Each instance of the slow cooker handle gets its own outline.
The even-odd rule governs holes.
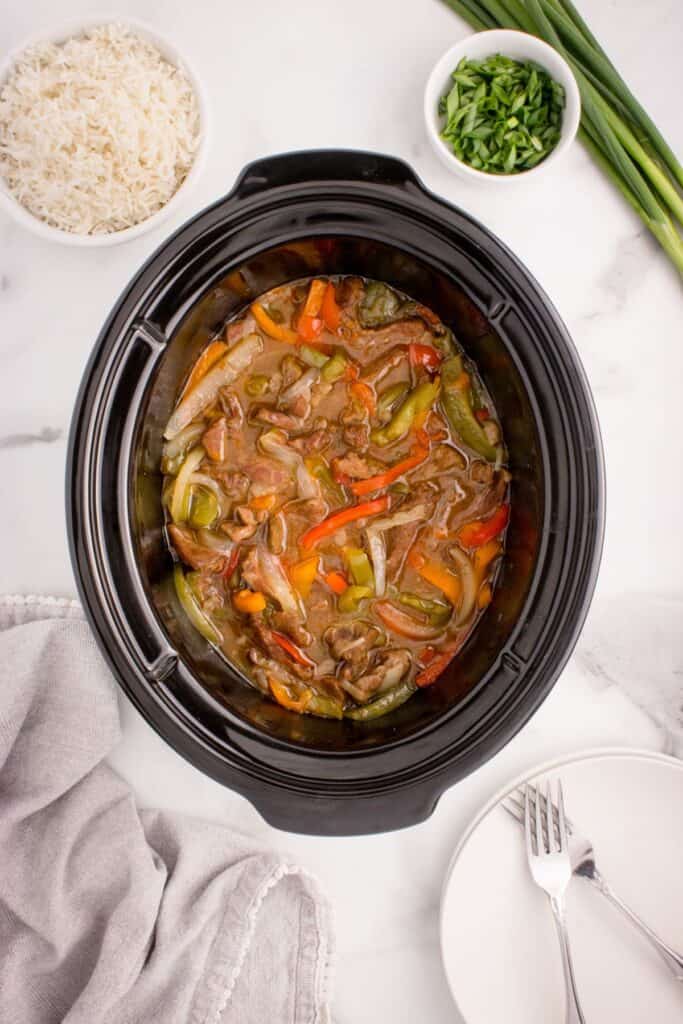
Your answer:
[[[238,787],[270,825],[282,831],[323,836],[352,836],[394,831],[421,823],[430,817],[448,783],[442,780],[438,784],[422,781],[391,792],[359,793],[346,798],[313,794],[295,794],[290,791],[281,793],[269,787],[265,789],[258,786]]]
[[[274,188],[280,188],[304,183],[326,185],[332,181],[359,182],[402,188],[413,187],[423,188],[418,178],[406,163],[395,157],[363,151],[341,150],[312,150],[282,154],[258,160],[246,166],[236,183],[232,194],[239,198],[246,198]]]

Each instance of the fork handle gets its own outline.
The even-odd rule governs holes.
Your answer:
[[[550,899],[561,949],[563,970],[565,982],[566,1002],[565,1024],[585,1024],[585,1019],[581,1010],[579,1002],[571,955],[565,918],[563,901],[551,896]]]
[[[683,982],[683,955],[675,950],[664,942],[612,889],[603,877],[596,870],[591,879],[603,895],[627,917],[652,945],[666,964],[676,979]]]

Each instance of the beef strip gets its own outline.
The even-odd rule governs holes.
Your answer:
[[[224,570],[226,562],[225,556],[214,550],[198,543],[192,531],[188,528],[179,526],[171,523],[168,527],[168,533],[179,556],[184,563],[201,572],[214,573],[219,573]]]
[[[259,524],[255,522],[246,524],[231,522],[225,522],[221,524],[220,528],[234,543],[240,543],[253,537],[258,530]]]
[[[310,433],[302,435],[290,441],[290,447],[305,455],[321,451],[330,444],[330,428],[327,419],[320,417],[314,421],[313,429]]]
[[[213,422],[205,432],[202,437],[201,442],[209,458],[214,462],[221,463],[225,461],[228,449],[228,441],[229,433],[227,421],[225,416],[223,416]]]
[[[253,419],[259,422],[270,424],[287,432],[297,432],[303,429],[306,424],[305,417],[295,415],[274,408],[269,406],[262,406],[253,413]]]
[[[194,582],[194,588],[197,593],[202,609],[210,615],[224,610],[226,602],[226,594],[224,582],[220,576],[206,570],[199,572]]]
[[[346,476],[356,480],[365,480],[386,470],[387,466],[377,460],[361,457],[356,451],[349,451],[344,455],[333,459],[331,465],[336,476],[342,477]]]
[[[393,581],[398,580],[407,554],[414,545],[418,534],[424,523],[417,522],[390,530],[390,548],[386,565],[386,576],[388,580]]]
[[[406,358],[406,350],[402,345],[397,345],[396,347],[378,357],[364,367],[361,376],[362,380],[370,384],[375,385],[379,383],[389,372],[403,363]]]
[[[434,340],[432,333],[420,319],[411,319],[398,321],[381,328],[357,329],[348,340],[349,347],[371,355],[376,358],[398,345],[407,345],[413,343],[432,345]]]
[[[408,672],[412,663],[412,655],[408,650],[402,649],[383,650],[378,653],[370,670],[354,681],[340,679],[340,686],[355,700],[359,703],[363,703],[367,701],[373,696],[398,684]]]
[[[244,422],[244,413],[239,399],[236,393],[230,388],[226,387],[222,387],[219,391],[219,403],[225,414],[225,423],[229,436],[234,438],[242,433]]]
[[[271,621],[277,630],[284,633],[290,637],[300,646],[305,648],[311,645],[314,639],[312,635],[301,623],[296,617],[287,612],[279,611],[273,613]]]
[[[264,620],[262,615],[254,615],[251,620],[251,626],[259,642],[270,658],[282,664],[292,673],[299,678],[304,680],[311,679],[314,674],[315,665],[303,665],[294,661],[275,640],[273,633]]]
[[[374,625],[363,620],[353,620],[329,626],[323,636],[335,661],[343,660],[352,665],[366,662],[369,651],[383,638],[384,634]]]
[[[389,548],[386,570],[387,581],[398,580],[406,555],[413,546],[420,530],[432,517],[440,495],[438,487],[432,483],[426,482],[418,482],[412,489],[410,497],[398,507],[400,511],[404,512],[419,505],[425,509],[422,517],[414,523],[409,523],[396,527],[391,528],[388,532]]]
[[[210,464],[204,467],[206,473],[218,482],[221,488],[228,497],[234,500],[239,501],[246,498],[249,488],[249,479],[246,474],[240,471],[228,468],[224,465],[212,465]]]
[[[230,323],[226,327],[226,338],[227,344],[231,347],[238,341],[257,330],[256,322],[252,314],[250,313]]]
[[[366,422],[360,422],[345,425],[342,432],[342,437],[345,444],[350,448],[354,449],[359,452],[365,452],[369,446],[370,438],[370,425]]]

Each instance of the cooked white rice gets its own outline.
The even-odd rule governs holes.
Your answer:
[[[185,72],[168,62],[154,46],[122,25],[102,25],[60,44],[42,43],[22,52],[0,90],[0,174],[8,191],[34,215],[56,228],[79,234],[113,233],[141,222],[165,205],[186,178],[195,158],[200,138],[200,117],[197,96]]]

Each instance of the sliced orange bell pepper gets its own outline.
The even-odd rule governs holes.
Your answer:
[[[304,599],[309,597],[313,582],[318,574],[318,556],[314,555],[294,564],[289,570],[289,576],[292,583]]]
[[[195,362],[182,393],[182,398],[191,392],[214,364],[228,351],[228,347],[223,341],[215,340],[206,347]]]
[[[233,604],[237,611],[248,614],[254,614],[264,610],[266,606],[266,598],[261,592],[244,589],[233,592],[232,599]]]
[[[342,572],[334,570],[325,574],[323,578],[325,582],[335,594],[340,595],[348,588],[348,583],[346,578]]]
[[[327,287],[327,283],[323,280],[319,279],[315,279],[311,281],[306,301],[302,311],[305,316],[317,317],[321,310],[322,305]]]
[[[267,677],[269,687],[276,702],[286,709],[300,713],[304,712],[314,694],[308,687],[296,698],[292,696],[287,686],[279,682],[272,676],[269,675]]]
[[[250,506],[257,511],[264,510],[269,510],[273,508],[277,501],[277,496],[272,493],[266,493],[268,494],[258,495],[253,497],[250,502]]]
[[[479,576],[482,577],[485,571],[493,560],[502,553],[502,546],[497,540],[493,540],[475,550],[473,556],[473,560],[475,568]]]
[[[341,321],[341,310],[336,300],[335,288],[333,282],[328,282],[320,311],[325,325],[331,332],[335,333],[338,331]]]
[[[265,333],[276,340],[292,344],[299,344],[300,340],[299,334],[292,329],[283,325],[277,323],[271,318],[262,305],[258,302],[253,302],[250,309],[257,323]]]
[[[436,562],[427,559],[413,548],[408,554],[407,558],[408,564],[418,572],[423,578],[442,591],[453,605],[457,606],[461,592],[461,584],[457,576],[445,567]]]

